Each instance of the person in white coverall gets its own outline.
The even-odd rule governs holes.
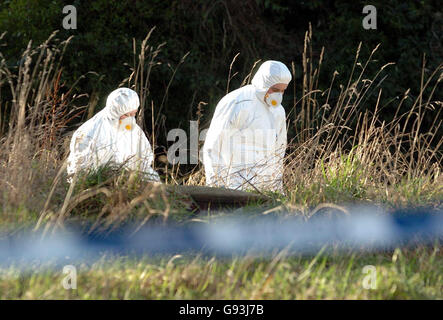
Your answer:
[[[284,91],[292,78],[290,71],[283,63],[276,61],[266,61],[260,67],[254,76],[250,84],[233,91],[222,98],[216,107],[212,121],[208,130],[203,148],[203,160],[207,185],[242,190],[252,189],[278,191],[283,192],[282,178],[283,174],[283,163],[287,142],[286,119],[285,111],[281,104]]]
[[[105,108],[83,124],[76,130],[71,139],[67,170],[69,176],[83,169],[95,169],[102,165],[113,163],[130,170],[136,170],[142,172],[147,180],[158,181],[160,180],[158,175],[151,166],[153,159],[153,152],[149,142],[141,128],[136,124],[135,115],[140,104],[139,98],[136,92],[128,88],[119,88],[110,93],[107,99]]]

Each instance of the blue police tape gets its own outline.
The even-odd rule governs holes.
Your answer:
[[[116,230],[105,235],[100,233],[65,232],[43,237],[36,233],[0,237],[0,264],[9,264],[50,261],[64,263],[68,261],[89,261],[97,259],[104,253],[122,255],[149,255],[194,252],[213,255],[221,255],[268,254],[277,250],[287,249],[288,253],[313,254],[322,248],[338,250],[383,250],[415,244],[425,245],[434,243],[443,239],[443,212],[439,210],[400,210],[392,214],[376,212],[372,209],[359,208],[346,215],[332,217],[322,216],[313,216],[307,221],[300,217],[257,217],[221,218],[205,223],[194,223],[180,226],[176,225],[146,225],[134,234],[134,228],[128,227]]]

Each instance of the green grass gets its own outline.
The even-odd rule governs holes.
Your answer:
[[[432,248],[398,249],[393,252],[348,252],[320,253],[316,256],[286,256],[282,253],[269,257],[203,257],[194,253],[176,257],[166,256],[149,257],[105,256],[91,265],[69,262],[77,268],[78,278],[76,290],[65,290],[62,285],[63,278],[62,267],[46,262],[23,271],[16,267],[0,268],[0,299],[443,299],[443,256],[440,243]],[[147,186],[139,180],[132,180],[126,173],[96,172],[82,178],[73,194],[73,198],[95,188],[107,188],[112,195],[101,194],[89,197],[77,204],[65,218],[64,225],[81,223],[86,226],[98,221],[100,225],[131,223],[139,224],[146,219],[161,221],[165,219],[185,224],[194,219],[210,222],[222,216],[242,216],[253,220],[264,214],[277,216],[308,214],[311,209],[324,202],[335,203],[344,207],[343,201],[379,203],[387,207],[395,208],[406,202],[414,206],[429,205],[441,207],[441,190],[428,181],[417,179],[407,179],[401,184],[387,187],[388,194],[381,188],[374,190],[359,184],[359,164],[344,156],[341,160],[343,164],[338,171],[326,167],[322,175],[308,185],[293,184],[286,197],[276,193],[266,193],[272,200],[267,203],[252,203],[240,209],[198,214],[185,209],[181,199],[174,195],[164,197],[150,188],[142,203],[126,208],[124,205],[141,195]],[[41,213],[24,205],[5,207],[0,211],[0,221],[2,232],[13,233],[21,229],[34,228]],[[40,230],[46,225],[53,225],[62,205],[69,186],[63,177],[51,202],[53,213],[43,220]],[[365,289],[362,284],[366,276],[362,269],[368,265],[374,266],[377,274],[376,289]],[[101,209],[108,204],[121,209],[99,216]],[[42,196],[48,197],[49,187],[44,187]]]
[[[62,267],[56,268],[49,263],[44,267],[35,267],[21,273],[15,268],[0,269],[0,299],[443,299],[443,276],[441,272],[443,257],[441,250],[436,246],[433,248],[397,249],[392,252],[376,253],[320,253],[315,256],[285,256],[279,253],[270,258],[251,257],[213,258],[191,255],[168,257],[104,257],[99,261],[90,265],[74,265],[77,269],[77,289],[67,291],[62,285],[63,278],[67,275],[62,273]],[[375,266],[376,280],[376,289],[365,289],[363,283],[369,275],[364,273],[364,266]]]
[[[443,299],[443,256],[440,243],[431,248],[398,249],[393,252],[320,253],[316,256],[286,256],[282,253],[269,257],[248,257],[214,258],[186,253],[178,257],[164,256],[151,257],[105,256],[91,265],[68,262],[77,268],[78,278],[76,290],[65,290],[62,285],[63,278],[62,267],[48,262],[31,267],[22,272],[18,267],[0,268],[0,299]],[[306,214],[320,203],[328,202],[343,205],[343,201],[379,203],[387,207],[395,208],[406,202],[414,206],[429,205],[441,207],[441,190],[428,181],[417,179],[406,179],[401,184],[387,187],[388,193],[359,184],[360,165],[351,159],[344,157],[339,171],[325,168],[319,179],[305,186],[301,183],[293,184],[286,197],[276,193],[266,193],[272,200],[267,203],[252,203],[240,209],[196,214],[184,208],[180,199],[172,194],[163,201],[161,196],[150,190],[143,204],[98,216],[102,207],[109,203],[117,207],[134,199],[144,192],[145,184],[124,174],[101,171],[85,176],[73,193],[74,197],[94,188],[108,188],[111,193],[111,197],[101,194],[87,198],[76,206],[63,222],[67,225],[74,223],[86,224],[100,220],[100,225],[128,223],[139,223],[147,218],[151,221],[165,219],[185,224],[196,218],[207,222],[224,216],[243,216],[252,220],[264,214],[279,216]],[[35,226],[41,213],[22,205],[5,207],[0,212],[2,231],[8,233]],[[63,177],[52,201],[55,217],[59,214],[55,209],[61,207],[69,186]],[[362,269],[368,265],[374,266],[377,274],[376,289],[363,289],[364,274]],[[55,222],[49,217],[42,222],[42,229],[47,224],[51,225]],[[41,194],[47,196],[50,189],[46,186]]]

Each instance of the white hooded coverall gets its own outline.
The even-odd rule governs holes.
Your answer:
[[[271,86],[280,83],[288,84],[292,78],[290,71],[283,63],[276,61],[266,61],[259,68],[252,80],[251,85],[247,85],[231,92],[222,98],[216,107],[203,147],[203,160],[207,186],[222,186],[227,188],[244,190],[248,189],[269,190],[282,192],[283,161],[287,142],[286,119],[285,111],[281,104],[270,106],[265,102],[265,94]]]
[[[75,174],[74,173],[83,169],[94,169],[109,163],[120,165],[129,170],[137,170],[143,172],[148,180],[158,181],[160,180],[158,175],[151,166],[153,159],[153,152],[150,144],[143,131],[136,123],[134,117],[129,117],[123,120],[118,120],[121,116],[127,113],[138,109],[140,104],[138,96],[136,92],[128,88],[120,88],[115,90],[108,96],[105,108],[83,124],[76,130],[71,139],[67,171],[69,176]]]

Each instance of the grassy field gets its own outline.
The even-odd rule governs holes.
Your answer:
[[[434,97],[441,85],[443,65],[426,77],[421,73],[422,84],[415,99],[411,101],[409,90],[396,100],[382,96],[382,87],[374,87],[380,73],[368,78],[364,71],[378,48],[365,60],[360,57],[358,49],[349,79],[341,80],[339,97],[330,97],[330,88],[320,90],[316,85],[323,56],[316,64],[308,58],[310,35],[305,43],[305,54],[302,62],[304,75],[299,99],[286,108],[289,126],[295,126],[295,135],[288,137],[289,142],[285,164],[285,194],[268,194],[272,200],[264,204],[248,206],[257,215],[287,213],[307,218],[331,209],[345,211],[355,203],[381,206],[388,211],[398,208],[426,207],[443,209],[442,143],[441,97]],[[248,257],[215,258],[189,254],[173,257],[115,257],[106,255],[94,265],[77,265],[78,281],[76,290],[65,290],[61,284],[64,274],[48,262],[22,271],[13,267],[0,267],[0,299],[286,299],[443,299],[443,289],[441,244],[437,243],[433,247],[399,248],[392,252],[320,253],[316,256],[287,256],[278,252],[272,258]],[[46,232],[61,230],[71,224],[90,226],[94,229],[116,227],[129,222],[141,225],[155,220],[185,223],[191,219],[204,218],[190,208],[189,198],[170,195],[164,186],[142,182],[136,174],[116,171],[110,166],[80,177],[73,185],[66,182],[66,160],[71,132],[66,130],[74,115],[87,111],[88,119],[94,112],[94,103],[79,107],[76,101],[79,97],[65,91],[62,95],[60,79],[63,49],[70,41],[53,44],[53,37],[37,48],[30,47],[23,53],[23,63],[19,69],[10,70],[4,59],[0,59],[0,87],[11,99],[1,99],[0,128],[0,227],[2,235],[9,235],[25,229]],[[200,164],[187,173],[157,158],[156,167],[166,184],[204,185],[204,172]],[[134,67],[137,74],[123,82],[145,97],[149,73],[138,74],[150,61],[139,61]],[[397,112],[389,124],[379,118],[384,105],[398,101]],[[376,273],[376,289],[364,289],[365,266],[374,266]],[[421,128],[422,119],[429,114],[436,120],[428,131]],[[146,132],[154,146],[158,132],[167,128],[154,124],[152,132]],[[365,105],[367,95],[375,90],[378,95],[377,105]],[[403,113],[401,106],[410,101],[410,108]],[[339,85],[334,73],[330,86]],[[146,40],[141,50],[150,50]]]
[[[13,267],[0,270],[0,299],[439,299],[443,298],[442,252],[437,245],[433,248],[397,249],[392,252],[376,253],[344,253],[320,254],[308,257],[277,255],[270,259],[249,256],[225,259],[189,255],[169,257],[149,257],[139,258],[106,256],[96,263],[75,265],[77,269],[77,288],[73,290],[64,289],[62,282],[66,275],[62,273],[62,267],[55,268],[49,263],[44,267],[36,267],[20,273]]]

